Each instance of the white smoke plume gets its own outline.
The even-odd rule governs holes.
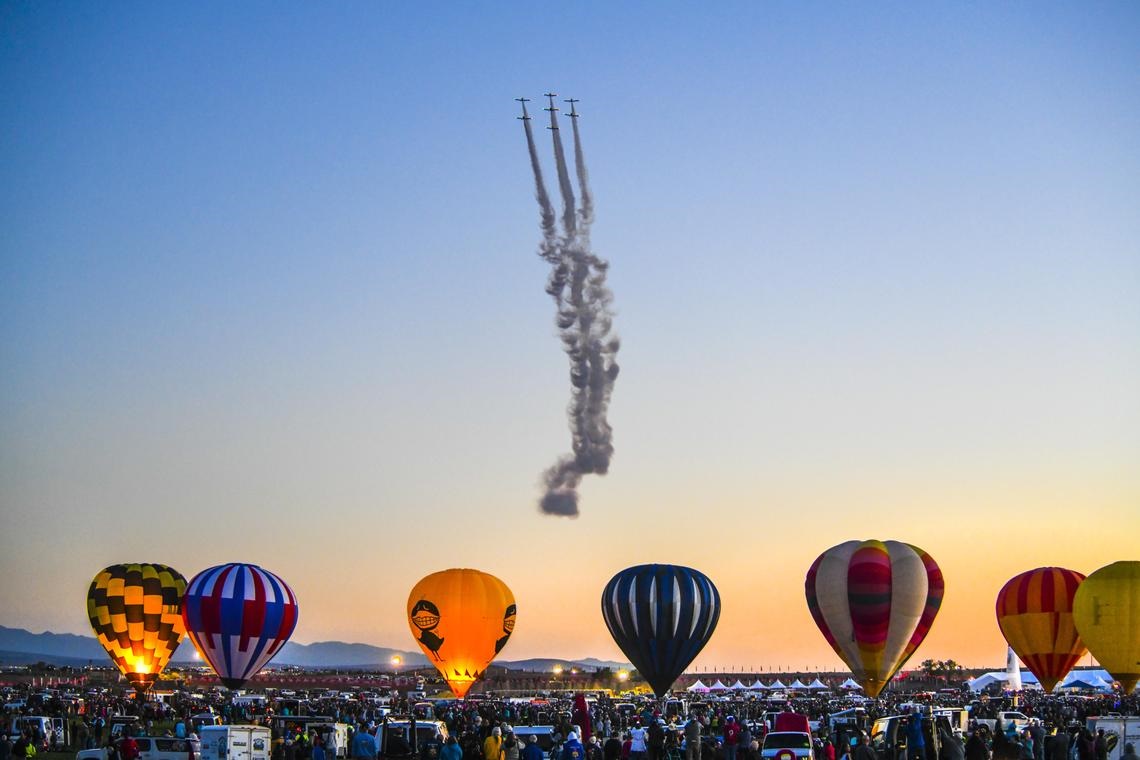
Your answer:
[[[589,234],[593,218],[593,201],[576,118],[572,118],[574,154],[580,204],[576,201],[558,126],[557,111],[551,102],[550,121],[558,182],[563,205],[560,232],[556,227],[555,212],[545,186],[529,117],[523,119],[540,212],[541,241],[537,252],[552,267],[546,289],[556,303],[556,323],[570,366],[571,397],[567,410],[571,433],[571,452],[559,458],[542,476],[545,491],[538,504],[544,514],[575,517],[579,514],[577,488],[584,474],[606,474],[613,454],[612,429],[607,420],[608,407],[619,368],[615,358],[621,342],[613,332],[612,294],[605,283],[609,263],[592,253]]]

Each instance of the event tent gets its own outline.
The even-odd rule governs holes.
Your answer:
[[[802,690],[808,687],[804,684],[797,678],[792,683],[789,687],[791,689],[797,689]]]
[[[768,688],[774,690],[783,690],[789,688],[778,679],[772,683]]]
[[[735,683],[729,688],[733,690],[746,690],[747,688],[741,681],[740,679],[737,679]]]
[[[1113,677],[1104,669],[1072,670],[1055,689],[1079,689],[1109,691],[1112,687]],[[967,681],[967,686],[976,693],[995,683],[1005,684],[1008,679],[1007,671],[992,671]],[[1022,672],[1021,679],[1023,688],[1041,689],[1037,678],[1030,672]]]
[[[862,686],[851,678],[847,678],[840,686],[839,689],[850,690],[861,690],[864,688]]]
[[[712,686],[708,687],[710,691],[721,691],[729,689],[719,678]]]
[[[766,690],[769,688],[762,683],[758,678],[755,682],[748,687],[749,690]]]
[[[805,688],[816,690],[825,690],[829,688],[829,687],[822,683],[818,677]]]
[[[699,679],[686,689],[686,691],[693,692],[699,692],[704,693],[709,691],[709,686],[704,685]]]

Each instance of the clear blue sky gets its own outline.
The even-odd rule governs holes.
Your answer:
[[[744,3],[402,4],[395,3],[0,3],[0,498],[4,518],[0,622],[21,627],[83,632],[85,586],[101,566],[118,561],[167,561],[189,576],[218,561],[259,561],[295,586],[303,607],[296,638],[410,645],[401,610],[416,579],[446,566],[475,566],[503,577],[520,601],[512,655],[612,655],[595,599],[613,572],[639,561],[683,562],[705,570],[720,585],[726,611],[706,664],[833,661],[802,603],[802,575],[819,551],[848,538],[900,538],[927,548],[948,574],[944,621],[920,655],[1001,662],[992,598],[1009,575],[1046,563],[1084,571],[1135,555],[1140,481],[1140,6],[1135,3]],[[616,452],[610,476],[586,479],[578,521],[537,515],[538,474],[566,449],[567,366],[555,337],[525,146],[512,98],[551,90],[577,98],[597,208],[594,248],[611,262],[622,366],[611,410]],[[345,578],[366,601],[346,607]]]

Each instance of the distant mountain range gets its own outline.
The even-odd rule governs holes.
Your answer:
[[[39,661],[62,666],[104,665],[111,661],[94,636],[46,632],[37,634],[26,630],[0,626],[0,663],[11,665],[31,664]],[[395,649],[357,643],[325,642],[302,644],[287,642],[272,663],[277,666],[287,665],[308,668],[359,668],[390,669],[393,656],[400,656],[404,668],[424,668],[429,664],[422,652]],[[514,670],[549,672],[556,665],[593,670],[599,668],[629,668],[630,664],[591,658],[573,660],[545,658],[534,658],[520,661],[496,661],[495,665]],[[192,646],[184,645],[179,648],[171,663],[176,664],[191,664]]]

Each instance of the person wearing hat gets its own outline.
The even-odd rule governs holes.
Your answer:
[[[483,744],[483,754],[484,760],[503,760],[503,746],[502,732],[499,726],[492,727],[491,733],[486,739]]]
[[[585,751],[583,746],[580,741],[576,732],[572,731],[568,734],[567,739],[562,748],[561,760],[585,760]]]
[[[537,735],[531,734],[528,738],[527,743],[521,753],[521,760],[545,760],[545,754],[537,742]]]
[[[513,732],[513,727],[509,724],[504,723],[502,726],[503,736],[503,750],[504,760],[520,760],[520,752],[519,743]]]

